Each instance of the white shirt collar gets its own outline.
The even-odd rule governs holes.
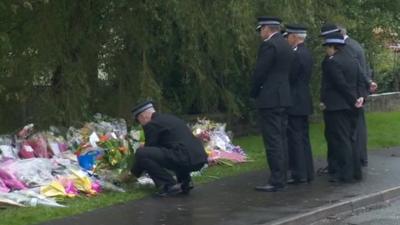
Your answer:
[[[304,41],[302,41],[298,43],[297,42],[296,46],[293,47],[293,50],[296,51],[297,51],[298,47],[298,45],[300,45],[304,43]]]
[[[272,39],[270,38],[279,32],[275,32],[271,34],[268,38],[264,39],[264,41],[268,41],[270,39]]]

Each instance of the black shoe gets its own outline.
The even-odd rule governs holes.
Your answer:
[[[269,185],[260,186],[256,186],[255,189],[255,190],[260,191],[269,192],[273,192],[282,191],[284,188],[284,186],[275,186],[271,185],[267,184]]]
[[[294,179],[292,178],[287,180],[287,184],[299,184],[305,183],[309,182],[305,179]]]
[[[194,187],[193,182],[191,181],[187,181],[189,182],[182,182],[181,186],[182,194],[189,194],[190,192]]]
[[[361,181],[362,179],[362,174],[356,174],[358,175],[354,175],[353,178],[357,181]]]
[[[340,180],[339,178],[335,176],[331,176],[329,179],[329,182],[333,183],[337,183],[341,181]]]
[[[166,197],[175,196],[181,193],[182,192],[181,185],[177,184],[173,185],[165,185],[162,189],[162,190],[156,193],[156,196],[161,197]]]
[[[368,167],[368,161],[366,160],[361,160],[361,166],[364,167]]]

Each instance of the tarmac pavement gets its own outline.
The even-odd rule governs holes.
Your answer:
[[[124,203],[61,219],[49,221],[41,225],[86,225],[90,224],[103,225],[204,225],[247,225],[251,224],[268,225],[309,224],[314,221],[328,216],[381,202],[400,196],[400,148],[372,151],[369,155],[369,166],[364,169],[364,179],[360,182],[348,184],[329,184],[327,176],[316,176],[315,181],[310,184],[291,185],[282,192],[268,193],[255,191],[254,187],[261,184],[265,184],[267,179],[267,171],[259,171],[247,173],[239,176],[225,178],[205,184],[196,186],[189,196],[184,196],[169,198],[160,198],[150,197],[143,199]],[[316,169],[325,166],[325,160],[315,161]]]
[[[385,205],[379,206],[379,208],[375,208],[369,209],[371,208],[361,210],[355,214],[347,215],[339,215],[331,217],[314,224],[313,225],[400,225],[400,202],[398,198],[397,200]]]

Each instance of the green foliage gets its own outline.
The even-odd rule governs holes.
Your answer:
[[[11,131],[31,121],[45,128],[50,124],[67,126],[86,119],[95,112],[101,112],[116,117],[130,118],[129,113],[133,104],[142,99],[153,98],[161,110],[184,114],[225,113],[228,119],[236,117],[250,117],[250,104],[248,94],[249,79],[255,62],[259,38],[254,29],[257,15],[273,15],[281,17],[284,21],[308,24],[310,30],[308,44],[315,56],[315,71],[312,83],[313,97],[318,98],[320,78],[320,61],[324,54],[318,34],[321,24],[328,20],[346,25],[352,36],[364,44],[376,74],[393,67],[393,62],[380,60],[385,44],[395,38],[393,34],[399,30],[400,19],[398,12],[400,8],[398,1],[376,0],[334,0],[330,1],[296,0],[239,1],[235,0],[214,1],[178,0],[163,1],[93,0],[26,0],[22,1],[2,0],[0,7],[0,131]],[[385,30],[382,34],[372,36],[372,30],[379,27]]]

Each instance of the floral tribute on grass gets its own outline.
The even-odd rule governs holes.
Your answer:
[[[80,195],[95,196],[104,191],[112,191],[125,192],[121,185],[129,175],[133,160],[134,153],[144,141],[143,131],[135,126],[128,132],[125,120],[107,117],[97,113],[91,122],[84,123],[81,128],[71,127],[64,133],[55,127],[50,127],[48,131],[35,131],[33,124],[29,124],[15,134],[5,135],[0,135],[0,205],[15,206],[32,206],[43,205],[51,207],[66,207],[55,200],[66,198],[72,198]],[[248,160],[244,151],[238,146],[233,145],[229,136],[225,131],[225,124],[217,123],[204,119],[200,119],[191,127],[194,134],[202,140],[209,157],[209,165],[223,164],[232,166],[236,163],[242,163]],[[144,177],[137,180],[147,184],[152,181]]]
[[[74,197],[81,194],[89,196],[94,196],[105,190],[125,192],[119,185],[129,171],[134,152],[140,144],[140,131],[134,128],[128,133],[126,122],[122,119],[115,119],[96,114],[92,122],[85,123],[80,129],[70,127],[64,136],[59,129],[52,127],[46,132],[35,132],[33,124],[29,124],[15,134],[0,136],[0,205],[29,206],[44,205],[56,207],[65,207],[55,201],[56,199]]]
[[[248,158],[245,152],[240,146],[236,146],[232,144],[230,135],[232,136],[230,132],[226,132],[226,124],[222,123],[218,123],[205,119],[198,119],[196,123],[192,127],[193,134],[202,140],[203,143],[208,154],[208,160],[210,165],[219,164],[223,164],[232,166],[236,163],[242,163],[248,161]]]

